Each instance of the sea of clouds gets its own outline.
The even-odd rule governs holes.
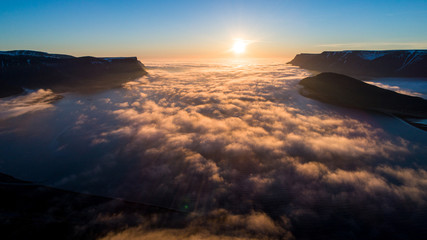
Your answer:
[[[372,238],[389,236],[405,238],[418,233],[427,219],[427,175],[425,157],[427,153],[427,134],[391,117],[336,107],[305,98],[298,94],[298,80],[310,75],[307,71],[275,61],[259,62],[235,62],[202,64],[189,62],[147,63],[149,75],[128,83],[121,89],[90,95],[65,94],[65,98],[53,104],[41,101],[43,107],[27,113],[13,111],[12,102],[1,102],[0,107],[8,106],[10,115],[1,114],[0,143],[11,142],[16,145],[10,149],[2,148],[1,168],[8,173],[43,182],[56,187],[121,198],[188,212],[188,221],[184,228],[149,229],[143,225],[107,235],[107,239],[185,239],[209,238],[214,239],[290,239],[296,237],[349,239],[362,236]],[[48,123],[38,130],[22,124],[24,116],[36,123]],[[32,172],[25,172],[18,169],[28,165],[32,166]],[[397,134],[396,128],[411,134]],[[24,149],[31,154],[16,154]],[[45,95],[51,92],[40,90]],[[30,155],[39,157],[30,160]]]

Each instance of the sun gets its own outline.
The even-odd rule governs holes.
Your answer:
[[[235,39],[234,42],[232,49],[231,47],[231,51],[232,51],[236,54],[241,54],[245,52],[246,50],[246,46],[248,45],[247,41],[240,39]]]

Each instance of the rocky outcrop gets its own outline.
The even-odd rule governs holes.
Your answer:
[[[323,72],[334,72],[353,76],[372,77],[427,77],[427,50],[391,50],[387,51],[326,51],[319,54],[299,54],[291,61],[288,63],[303,68]]]
[[[52,54],[34,51],[21,50],[19,51],[6,51],[0,52],[0,86],[7,86],[7,91],[2,91],[2,96],[6,96],[19,92],[18,90],[24,88],[49,88],[55,91],[71,91],[76,90],[81,91],[117,87],[125,82],[142,76],[146,74],[143,64],[138,61],[136,57],[118,58],[73,57],[68,55]]]
[[[325,102],[344,106],[377,111],[402,117],[427,118],[427,100],[422,98],[405,95],[371,85],[357,79],[343,75],[334,73],[322,73],[318,75],[301,80],[299,84],[304,87],[300,91],[302,95]]]

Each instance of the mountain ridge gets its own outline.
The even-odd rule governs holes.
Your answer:
[[[117,87],[125,82],[142,76],[147,74],[145,67],[136,57],[102,58],[88,56],[78,57],[62,54],[52,54],[43,52],[28,50],[14,50],[12,51],[0,51],[0,91],[0,97],[4,97],[16,94],[23,91],[23,88],[49,88],[57,92],[72,91],[87,91]]]
[[[319,54],[304,53],[298,54],[288,64],[311,70],[322,72],[334,72],[347,75],[361,77],[359,76],[368,77],[427,77],[427,50],[356,50],[334,51],[325,51]]]

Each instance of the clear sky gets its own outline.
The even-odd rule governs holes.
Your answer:
[[[172,0],[126,1],[95,0],[91,1],[57,1],[53,0],[25,1],[15,1],[1,0],[0,5],[0,50],[27,49],[76,55],[113,56],[136,56],[144,58],[167,57],[226,57],[233,54],[228,51],[236,38],[251,40],[246,53],[247,57],[292,57],[299,52],[320,52],[324,50],[365,49],[416,49],[427,48],[427,0],[383,0],[379,1],[351,0],[324,1],[320,0],[248,0],[244,1],[228,0],[196,1]]]

